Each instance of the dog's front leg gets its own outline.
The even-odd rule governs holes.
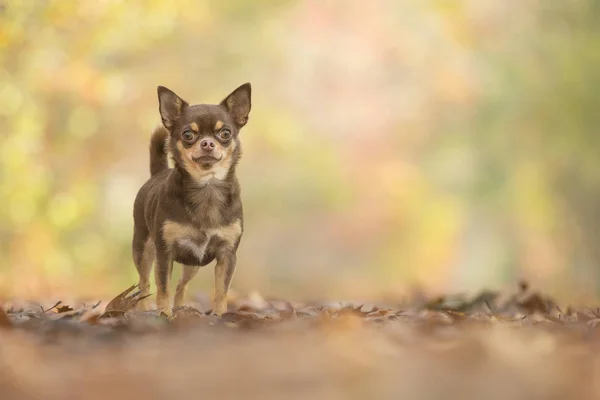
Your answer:
[[[157,296],[156,301],[158,310],[165,314],[169,317],[172,316],[172,311],[170,301],[169,285],[172,272],[173,261],[167,250],[157,244],[156,249],[155,281],[157,288]]]
[[[236,263],[236,255],[233,250],[227,249],[229,250],[222,251],[217,254],[217,263],[215,267],[215,282],[213,315],[221,315],[227,311],[227,295],[235,269]]]

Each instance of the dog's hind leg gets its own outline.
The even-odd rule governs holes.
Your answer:
[[[172,317],[172,310],[170,300],[170,294],[169,287],[172,271],[173,261],[170,255],[164,247],[162,243],[155,242],[156,250],[155,282],[157,291],[156,298],[156,305],[158,310],[168,316],[166,317]]]
[[[136,229],[134,235],[132,246],[134,263],[135,263],[139,276],[139,289],[143,291],[140,296],[147,296],[150,292],[150,276],[155,256],[155,246],[153,241],[149,236],[147,231],[141,233],[140,230]],[[151,308],[150,303],[150,299],[147,297],[138,303],[138,310],[148,310]]]
[[[183,271],[182,276],[177,286],[174,303],[174,307],[179,307],[184,305],[184,301],[187,288],[190,281],[195,277],[201,267],[195,266],[183,265]]]

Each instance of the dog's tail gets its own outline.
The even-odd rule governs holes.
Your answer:
[[[162,126],[158,126],[154,131],[151,138],[150,147],[150,171],[152,176],[159,173],[164,170],[168,169],[167,148],[167,140],[169,136],[167,129]]]

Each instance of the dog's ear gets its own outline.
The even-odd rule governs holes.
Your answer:
[[[247,123],[249,114],[251,107],[251,87],[250,83],[245,83],[236,89],[223,100],[220,105],[227,109],[227,110],[233,119],[238,128],[242,127]]]
[[[159,85],[157,89],[159,104],[159,110],[163,125],[170,130],[178,119],[180,118],[183,111],[188,105],[187,103],[172,91],[167,88]]]

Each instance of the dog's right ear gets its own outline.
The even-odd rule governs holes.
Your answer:
[[[188,105],[187,103],[172,91],[167,88],[159,85],[157,89],[159,104],[159,110],[163,124],[169,131],[179,119],[183,111]]]

